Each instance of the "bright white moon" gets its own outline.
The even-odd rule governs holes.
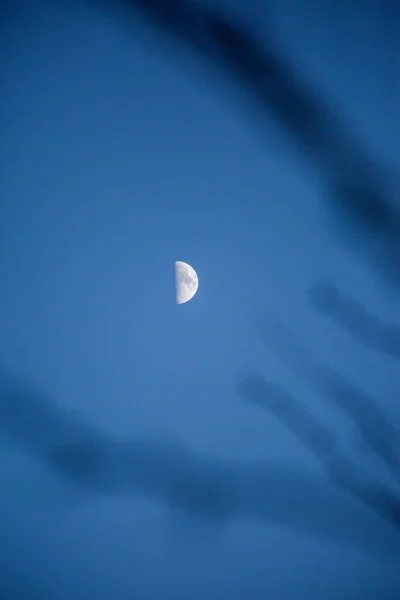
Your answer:
[[[198,278],[196,272],[189,264],[179,261],[175,261],[176,300],[177,304],[181,304],[187,302],[194,296],[198,288]]]

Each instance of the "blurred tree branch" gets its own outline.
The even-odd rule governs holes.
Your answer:
[[[400,544],[377,521],[368,519],[368,511],[363,513],[343,496],[334,493],[324,480],[305,469],[269,463],[231,462],[195,453],[185,446],[161,440],[134,438],[126,441],[115,439],[91,426],[78,417],[58,407],[44,395],[34,391],[29,384],[10,376],[3,371],[0,375],[0,433],[61,477],[94,494],[115,494],[142,495],[193,517],[204,517],[216,524],[224,524],[234,519],[269,520],[294,530],[356,546],[362,550],[383,554],[390,558],[400,555]],[[381,516],[388,516],[383,510],[383,501],[393,500],[389,496],[376,501]],[[393,526],[398,516],[393,507]],[[364,490],[363,502],[368,504]]]
[[[382,321],[372,315],[358,302],[338,290],[334,285],[320,282],[311,287],[308,291],[308,298],[311,306],[320,314],[332,319],[335,323],[351,335],[355,340],[388,356],[398,359],[400,358],[400,328]]]
[[[364,440],[386,466],[394,478],[400,481],[400,441],[398,429],[392,424],[372,397],[365,391],[358,388],[320,360],[310,354],[295,336],[283,324],[275,315],[273,319],[260,325],[260,333],[265,343],[293,369],[299,377],[305,381],[319,396],[328,400],[351,420]]]
[[[125,16],[142,15],[160,30],[169,32],[190,48],[230,74],[241,88],[245,88],[259,108],[278,122],[289,139],[294,142],[302,154],[312,161],[327,186],[329,204],[336,213],[370,244],[367,256],[375,260],[378,254],[384,261],[385,272],[398,281],[400,273],[400,215],[388,193],[383,169],[367,155],[349,126],[310,85],[298,77],[292,65],[280,55],[272,42],[267,39],[260,40],[250,29],[228,14],[185,0],[123,0],[108,3],[110,8],[118,6],[127,8]],[[377,484],[371,486],[356,480],[365,479],[341,454],[334,437],[313,418],[287,392],[266,386],[260,379],[242,383],[241,393],[271,411],[321,459],[327,473],[353,494],[399,526],[399,501],[396,495]],[[364,438],[396,478],[400,476],[397,433],[372,399],[320,362],[314,359],[287,333],[279,332],[279,344],[274,346],[286,361],[307,379],[308,383],[329,399],[352,420]],[[363,341],[392,353],[397,353],[397,338],[386,328],[361,311],[360,307],[346,299],[327,294],[328,290],[314,289],[310,299],[321,309],[328,308],[335,320]]]
[[[239,518],[268,519],[315,534],[359,544],[366,543],[363,518],[331,493],[330,487],[304,470],[268,464],[233,465],[199,455],[184,447],[157,440],[116,440],[57,407],[45,396],[35,392],[28,386],[2,375],[0,394],[0,431],[27,452],[42,461],[61,476],[98,493],[129,493],[137,491],[191,514],[204,514],[217,521]],[[245,26],[229,16],[187,0],[87,0],[97,10],[122,10],[126,19],[141,15],[161,30],[167,30],[187,46],[230,74],[241,88],[245,88],[260,109],[280,124],[286,135],[315,166],[327,186],[329,205],[358,231],[382,248],[386,267],[398,280],[400,273],[400,215],[387,193],[383,171],[363,150],[348,126],[313,88],[301,79],[269,40],[260,40]],[[284,424],[321,462],[328,480],[362,502],[399,530],[400,514],[398,493],[371,479],[344,456],[334,436],[289,394],[276,386],[267,385],[261,377],[242,381],[239,391],[247,400],[269,411]],[[310,356],[292,335],[283,328],[274,336],[263,327],[264,340],[315,389],[349,417],[395,479],[399,480],[399,434],[371,397],[346,381],[338,374]],[[376,343],[376,322],[348,300],[335,296],[333,301],[314,291],[313,302],[366,342]]]
[[[342,488],[396,527],[400,531],[400,496],[380,483],[371,481],[371,476],[352,464],[350,460],[345,457],[338,443],[329,430],[325,427],[314,417],[290,394],[276,385],[268,384],[262,377],[251,377],[243,380],[238,389],[240,395],[248,402],[269,412],[290,430],[293,435],[314,455],[321,464],[328,480],[333,484]]]
[[[346,491],[391,523],[400,531],[400,496],[394,487],[390,489],[357,466],[344,454],[332,433],[314,417],[290,394],[279,386],[267,383],[260,375],[243,379],[238,387],[238,394],[248,402],[269,412],[290,430],[293,435],[314,455],[322,466],[328,480]],[[307,352],[296,337],[283,324],[275,314],[270,320],[260,323],[259,329],[264,342],[322,397],[331,401],[335,407],[349,417],[366,442],[388,469],[395,481],[400,482],[400,433],[389,421],[372,397],[348,382],[344,378]],[[328,295],[324,300],[330,300],[329,307],[338,298]]]
[[[166,32],[190,49],[230,75],[240,87],[249,93],[253,101],[265,114],[274,119],[303,155],[312,160],[328,191],[328,204],[344,223],[351,225],[353,234],[359,235],[367,257],[376,265],[395,281],[400,283],[400,219],[399,206],[395,204],[388,189],[386,171],[367,155],[348,124],[330,106],[329,100],[317,93],[313,87],[298,76],[295,69],[278,51],[275,44],[266,38],[261,40],[247,26],[228,14],[205,6],[192,0],[87,0],[94,8],[122,14],[125,21],[141,17],[156,26],[158,32]]]

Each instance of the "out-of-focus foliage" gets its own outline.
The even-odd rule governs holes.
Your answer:
[[[188,514],[204,516],[216,523],[226,523],[235,518],[270,520],[291,528],[398,557],[400,550],[400,537],[390,545],[386,534],[380,535],[387,525],[400,533],[400,501],[395,482],[400,478],[398,432],[368,394],[358,389],[320,361],[315,360],[282,326],[271,335],[263,326],[262,336],[315,391],[351,419],[367,443],[390,472],[393,479],[392,489],[373,479],[350,461],[332,434],[281,386],[268,384],[261,376],[243,379],[238,390],[246,400],[268,411],[281,422],[315,455],[322,465],[326,478],[318,477],[305,469],[269,464],[233,464],[197,454],[185,447],[160,440],[116,440],[56,406],[44,395],[36,393],[30,386],[2,372],[0,390],[0,432],[66,479],[96,494],[113,493],[142,494]],[[326,198],[329,205],[373,249],[373,257],[378,245],[385,270],[395,280],[400,278],[400,215],[385,185],[384,170],[362,148],[348,125],[310,85],[300,79],[294,69],[267,38],[260,39],[247,27],[228,15],[187,0],[90,0],[91,7],[126,19],[144,17],[161,31],[170,33],[230,76],[255,99],[257,107],[279,123],[284,133],[315,166],[326,188]],[[313,288],[309,297],[314,307],[330,316],[359,340],[398,358],[399,352],[398,332],[366,313],[359,305],[326,285]],[[370,508],[384,520],[374,518],[368,522]]]
[[[356,245],[384,276],[397,285],[400,280],[400,209],[389,184],[386,168],[366,152],[348,123],[314,87],[298,75],[295,68],[279,52],[274,41],[265,36],[261,39],[244,23],[239,22],[232,14],[211,8],[193,0],[88,0],[95,10],[107,11],[129,24],[130,19],[144,18],[155,26],[158,33],[167,34],[178,40],[188,48],[231,77],[252,98],[252,104],[276,122],[285,136],[298,148],[301,156],[312,162],[325,187],[324,195],[330,212],[344,224],[343,232],[351,228],[353,246],[356,237],[360,243]],[[391,10],[384,3],[381,10]]]
[[[138,495],[163,503],[166,507],[195,518],[201,517],[216,525],[224,525],[235,519],[270,521],[300,532],[355,546],[362,550],[395,559],[400,555],[400,543],[385,525],[339,493],[335,492],[328,481],[306,469],[265,462],[230,462],[193,452],[187,447],[160,439],[115,439],[84,422],[79,417],[60,408],[42,393],[38,393],[27,383],[9,375],[3,369],[0,380],[0,433],[62,478],[88,493],[96,495],[113,494]],[[355,495],[371,506],[392,525],[400,526],[400,520],[395,496],[382,488],[368,490],[357,488]],[[312,440],[312,447],[328,457],[327,467],[333,478],[340,476],[340,484],[345,473],[337,459],[335,442],[320,431],[320,440]],[[305,440],[313,438],[316,425],[299,406],[296,413],[302,418],[292,426]],[[263,402],[256,384],[246,388],[257,403]],[[287,397],[279,411],[285,419],[292,411]],[[372,494],[378,494],[376,503]]]
[[[396,325],[383,322],[368,312],[360,303],[339,291],[334,285],[327,283],[317,283],[308,290],[308,297],[311,305],[318,313],[332,319],[340,327],[346,331],[358,342],[396,359],[400,359],[400,328]]]
[[[400,499],[398,482],[400,482],[400,432],[386,416],[374,398],[348,381],[338,373],[310,354],[295,336],[275,317],[260,325],[260,333],[267,346],[283,360],[301,378],[317,393],[321,401],[328,401],[337,409],[350,419],[368,446],[386,467],[392,478],[393,485],[389,487],[372,477],[370,473],[355,465],[338,443],[333,434],[296,399],[281,386],[267,382],[261,375],[244,378],[238,386],[239,395],[248,402],[267,411],[285,425],[298,440],[315,456],[322,466],[328,480],[334,485],[342,488],[389,522],[400,532]]]

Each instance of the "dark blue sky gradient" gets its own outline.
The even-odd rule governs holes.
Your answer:
[[[104,5],[16,1],[4,14],[1,32],[6,58],[1,69],[0,359],[3,366],[47,397],[32,404],[29,395],[17,405],[17,425],[3,427],[0,439],[0,598],[188,600],[395,599],[400,588],[398,535],[383,520],[326,481],[317,461],[281,423],[245,403],[236,390],[242,378],[255,373],[288,390],[325,423],[353,456],[375,475],[391,483],[390,477],[347,419],[314,391],[260,338],[257,321],[276,312],[314,354],[374,397],[393,423],[400,423],[398,362],[361,345],[310,308],[305,290],[317,281],[330,281],[378,317],[399,326],[398,298],[348,239],[327,208],[328,192],[318,171],[292,145],[280,125],[256,111],[223,70],[209,70],[206,62],[159,36],[140,16],[128,22]],[[398,171],[398,103],[396,99],[394,29],[389,3],[286,0],[263,3],[218,2],[268,38],[318,95],[325,96],[391,180]],[[81,429],[91,437],[98,428],[112,443],[103,472],[107,494],[95,483],[80,485],[78,476],[49,457],[47,444],[68,439]],[[189,262],[199,274],[199,291],[191,303],[175,305],[174,260]],[[169,477],[191,482],[193,471],[201,493],[210,488],[210,497],[169,497]],[[127,484],[125,459],[135,455],[133,491]],[[43,424],[51,412],[54,426]]]

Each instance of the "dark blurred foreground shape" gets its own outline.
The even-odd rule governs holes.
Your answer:
[[[231,77],[250,94],[257,108],[276,121],[304,158],[313,163],[326,189],[328,206],[346,223],[351,225],[352,235],[357,235],[367,256],[398,284],[400,271],[400,215],[389,191],[383,167],[363,150],[362,145],[343,118],[335,112],[329,101],[298,76],[293,67],[279,54],[275,40],[258,37],[245,25],[227,13],[187,0],[119,0],[101,4],[101,9],[122,9],[125,21],[142,16],[155,25],[159,32],[166,32]],[[395,527],[399,528],[399,500],[397,494],[375,482],[346,460],[332,435],[324,428],[284,390],[269,386],[258,378],[242,382],[239,392],[250,400],[274,413],[321,461],[328,479],[374,510]],[[370,397],[353,386],[333,371],[313,359],[285,335],[279,342],[285,358],[320,395],[330,400],[354,422],[365,440],[386,466],[394,478],[399,478],[398,434]],[[328,308],[337,321],[360,340],[393,355],[397,354],[397,340],[392,328],[385,327],[370,316],[362,313],[361,308],[344,297],[339,301],[330,290],[320,288],[311,292],[311,300],[318,309]]]
[[[265,325],[261,325],[260,332],[265,343],[290,366],[290,368],[316,392],[320,398],[328,401],[348,417],[359,431],[364,440],[386,466],[388,470],[396,480],[400,482],[400,448],[399,429],[386,416],[375,400],[364,390],[358,388],[321,360],[312,355],[292,332],[275,316],[273,321],[269,320]]]
[[[375,399],[349,382],[338,373],[310,354],[300,342],[275,315],[259,325],[262,338],[270,350],[276,354],[316,393],[321,402],[329,402],[349,419],[362,437],[365,443],[380,461],[392,483],[388,485],[384,477],[378,478],[354,463],[327,427],[311,414],[303,404],[278,384],[267,382],[263,376],[253,376],[242,379],[238,387],[238,393],[245,401],[268,412],[286,427],[314,456],[322,467],[327,480],[334,486],[341,489],[375,512],[394,527],[400,535],[400,431],[386,416]],[[337,298],[331,293],[323,298],[330,307]]]
[[[244,380],[238,389],[243,397],[274,414],[322,463],[325,478],[302,468],[266,463],[232,463],[201,455],[184,446],[156,439],[117,440],[59,407],[29,384],[2,371],[0,385],[0,434],[34,459],[43,463],[53,472],[96,496],[107,493],[140,495],[161,502],[169,509],[177,509],[192,517],[205,517],[215,524],[226,524],[235,519],[250,519],[276,523],[295,531],[343,543],[396,560],[400,558],[400,510],[396,486],[389,488],[351,464],[332,435],[289,394],[280,387],[267,385],[260,377]],[[312,160],[326,184],[331,205],[369,239],[380,244],[388,271],[396,278],[399,274],[399,217],[387,196],[379,167],[367,157],[337,116],[315,94],[265,40],[261,43],[245,27],[223,15],[187,1],[139,0],[93,3],[93,7],[109,11],[116,7],[127,8],[126,18],[142,14],[160,28],[169,30],[186,44],[228,72],[251,93],[260,108],[279,122],[304,155]],[[275,350],[320,394],[350,418],[393,477],[398,478],[398,433],[371,398],[307,355],[299,345],[281,330]]]
[[[166,509],[177,510],[192,518],[206,518],[211,525],[226,525],[234,519],[248,519],[274,523],[304,534],[316,536],[355,547],[394,560],[400,560],[400,517],[397,505],[390,505],[395,496],[382,497],[382,487],[370,492],[380,495],[376,503],[378,519],[370,509],[371,494],[365,508],[360,503],[334,487],[322,477],[306,469],[264,462],[253,463],[225,461],[196,453],[184,446],[158,439],[144,439],[118,440],[92,427],[76,416],[58,407],[43,394],[35,392],[29,384],[3,373],[0,384],[0,435],[31,457],[45,465],[53,473],[92,495],[117,494],[140,496],[163,503]],[[300,425],[307,434],[307,422]]]
[[[321,282],[310,287],[308,291],[308,297],[310,304],[319,314],[332,319],[334,323],[350,334],[354,340],[379,352],[394,359],[400,359],[400,327],[382,321],[371,314],[363,307],[361,303],[341,292],[333,285],[326,282]]]
[[[394,526],[400,532],[400,495],[378,482],[372,480],[371,475],[353,464],[345,455],[332,434],[291,395],[282,388],[276,385],[267,383],[262,377],[253,376],[245,379],[241,382],[238,391],[243,398],[252,404],[269,412],[290,430],[293,435],[318,459],[322,466],[328,481],[348,492]]]
[[[249,94],[254,107],[276,122],[289,141],[294,144],[302,158],[311,161],[325,189],[324,195],[329,213],[345,225],[341,230],[346,233],[350,225],[352,247],[356,239],[358,248],[377,268],[378,272],[397,286],[400,280],[400,204],[389,183],[388,170],[365,151],[348,123],[330,105],[330,101],[301,78],[287,59],[280,55],[276,41],[264,35],[262,39],[232,15],[191,0],[85,0],[96,10],[105,11],[128,25],[139,18],[145,19],[155,27],[154,31],[180,43],[216,68],[229,75],[238,86]],[[381,10],[390,12],[393,8],[387,3],[382,3]]]

